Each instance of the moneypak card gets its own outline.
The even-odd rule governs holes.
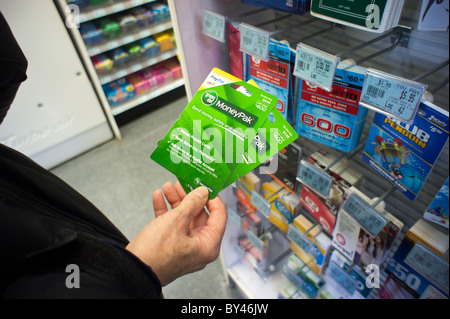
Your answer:
[[[213,198],[222,190],[267,160],[299,137],[293,128],[275,108],[277,101],[276,97],[260,89],[253,83],[247,83],[215,67],[164,138],[159,143],[150,158],[174,174],[187,192],[199,186],[205,186],[210,192],[209,197]],[[270,113],[274,116],[269,118]]]

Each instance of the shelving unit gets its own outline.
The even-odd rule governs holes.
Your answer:
[[[399,25],[412,27],[399,38],[394,34],[390,34],[379,41],[373,41],[381,35],[334,24],[312,17],[308,14],[301,16],[245,5],[239,0],[218,1],[202,0],[183,1],[179,0],[170,0],[169,5],[173,19],[174,30],[179,42],[180,60],[186,80],[186,89],[190,100],[204,79],[214,67],[229,71],[227,44],[213,39],[202,33],[203,10],[215,12],[235,21],[251,24],[273,33],[273,38],[277,40],[286,40],[293,49],[297,43],[302,42],[329,53],[341,56],[342,60],[350,58],[365,68],[371,67],[395,75],[427,84],[429,91],[433,93],[434,103],[445,110],[449,111],[448,76],[448,55],[449,39],[448,32],[425,32],[416,30],[421,5],[421,1],[406,1]],[[413,202],[399,192],[385,192],[391,189],[391,184],[379,175],[361,159],[362,149],[349,159],[352,167],[364,175],[363,183],[357,188],[370,198],[379,197],[385,194],[385,209],[404,223],[402,231],[395,241],[385,261],[380,267],[381,285],[386,279],[385,267],[406,233],[422,215],[448,176],[449,172],[449,148],[448,141],[417,198]],[[284,258],[267,278],[263,278],[242,261],[240,254],[235,249],[234,245],[242,231],[230,217],[222,245],[221,259],[230,284],[239,288],[246,298],[278,298],[278,292],[285,281],[282,266]],[[346,154],[306,138],[299,138],[298,142],[302,148],[302,158],[306,159],[317,150],[323,150],[338,157]],[[373,110],[368,111],[360,143],[364,145],[375,114]],[[233,207],[236,200],[231,185],[220,194],[228,207]],[[378,290],[374,289],[368,298],[378,298]],[[442,233],[448,234],[448,230],[436,225]]]
[[[127,14],[129,10],[133,10],[141,6],[158,4],[157,0],[136,0],[108,1],[102,4],[94,5],[84,8],[73,10],[66,0],[55,0],[56,4],[79,53],[96,91],[113,132],[117,139],[121,139],[121,134],[115,118],[119,115],[183,86],[184,82],[183,78],[177,78],[167,82],[163,86],[153,87],[149,91],[127,99],[116,105],[111,105],[104,91],[104,86],[114,81],[120,80],[132,74],[137,73],[144,69],[153,67],[170,59],[176,59],[178,51],[176,47],[165,50],[151,56],[144,56],[125,63],[118,64],[108,71],[97,72],[92,60],[96,56],[104,55],[108,56],[113,50],[127,46],[154,35],[173,30],[173,26],[171,18],[160,21],[156,21],[144,27],[139,27],[127,32],[122,32],[119,36],[109,39],[105,39],[97,43],[89,45],[84,42],[79,27],[87,23],[96,23],[104,19],[113,17],[118,14]]]

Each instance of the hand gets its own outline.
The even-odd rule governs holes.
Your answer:
[[[169,182],[163,185],[163,193],[160,189],[153,193],[153,204],[156,218],[134,237],[126,248],[151,268],[164,286],[181,276],[201,269],[218,257],[222,238],[225,230],[227,215],[225,206],[219,197],[208,201],[208,192],[206,188],[200,187],[192,191],[187,196],[178,181],[175,185]],[[165,200],[164,194],[172,209],[168,210]],[[205,204],[210,213],[208,214],[205,209]]]

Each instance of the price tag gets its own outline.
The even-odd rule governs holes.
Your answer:
[[[267,61],[269,57],[269,52],[270,32],[266,31],[244,23],[240,23],[240,51],[260,58],[265,61]]]
[[[386,217],[381,214],[374,208],[363,200],[357,195],[352,193],[345,203],[343,207],[344,211],[355,219],[361,226],[367,232],[374,238],[386,225],[388,221]]]
[[[228,207],[227,208],[227,212],[229,219],[233,222],[239,227],[241,227],[241,216],[240,216],[232,209]]]
[[[254,191],[252,193],[251,204],[257,209],[265,216],[268,218],[271,210],[271,204],[261,195],[258,192]]]
[[[333,178],[318,168],[304,160],[301,160],[301,164],[300,168],[298,172],[297,178],[300,182],[304,184],[310,188],[316,191],[321,195],[325,197],[328,197],[332,184]]]
[[[221,42],[225,42],[225,33],[226,21],[226,17],[216,13],[211,12],[207,10],[204,10],[203,17],[203,33]]]
[[[263,252],[264,250],[265,243],[254,233],[252,231],[248,231],[247,236],[250,242],[259,250]]]
[[[357,286],[357,282],[355,280],[351,275],[347,273],[334,262],[332,260],[329,264],[328,269],[328,274],[332,276],[337,282],[351,294],[353,294],[356,290]]]
[[[296,57],[294,70],[293,74],[298,77],[314,84],[329,92],[331,91],[336,70],[336,68],[340,60],[340,58],[301,43],[298,43],[296,51]]]
[[[310,239],[305,236],[297,227],[290,224],[288,228],[288,230],[287,237],[300,247],[307,255],[311,249],[313,245],[313,244]]]
[[[449,263],[440,256],[435,253],[418,241],[411,250],[405,259],[406,263],[420,273],[438,287],[442,289],[448,293],[449,289]]]
[[[412,123],[423,95],[427,87],[427,85],[398,77],[376,70],[369,68],[366,72],[366,76],[361,94],[360,105],[369,108],[386,115],[395,117],[401,120],[405,123]]]

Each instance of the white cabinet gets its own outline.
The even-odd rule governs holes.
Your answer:
[[[0,0],[0,8],[28,60],[27,80],[22,84],[8,114],[0,128],[0,142],[25,154],[47,168],[53,167],[83,152],[113,138],[113,135],[100,103],[62,20],[52,0],[20,0],[14,1]]]

